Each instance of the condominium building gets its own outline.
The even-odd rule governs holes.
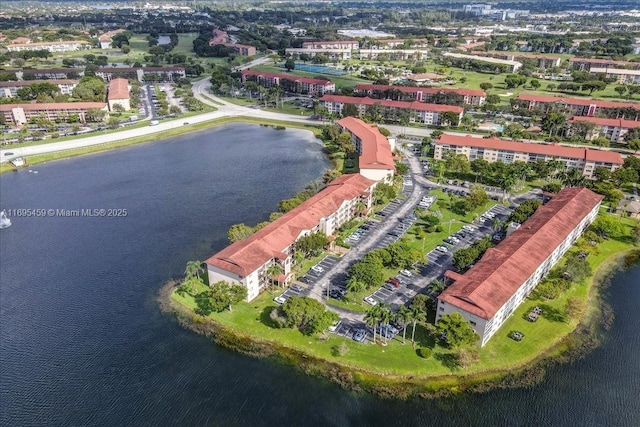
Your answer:
[[[636,70],[628,69],[617,68],[601,67],[591,67],[590,72],[592,74],[604,74],[606,78],[611,79],[615,79],[617,84],[627,84],[631,85],[640,84],[640,69],[634,69]]]
[[[302,49],[337,49],[358,50],[360,47],[358,40],[337,40],[335,41],[317,41],[303,42]]]
[[[352,57],[352,49],[348,48],[285,48],[285,54],[289,55],[295,59],[299,59],[301,55],[307,55],[310,59],[318,55],[323,55],[327,56],[331,60],[338,60],[336,61],[351,59]]]
[[[536,68],[544,69],[558,67],[561,65],[562,59],[561,57],[544,55],[524,54],[515,54],[496,51],[492,51],[488,52],[474,52],[472,53],[482,56],[487,56],[505,60],[523,62],[521,61],[534,61]]]
[[[461,54],[449,52],[444,52],[443,56],[452,58],[457,59],[470,60],[495,64],[503,65],[507,67],[507,72],[512,73],[516,72],[522,67],[522,63],[516,61],[510,60],[506,60],[482,56],[474,55]]]
[[[586,178],[593,178],[596,167],[604,167],[612,171],[623,166],[623,160],[620,154],[616,152],[577,147],[563,146],[557,144],[539,143],[528,143],[509,141],[496,138],[478,138],[470,136],[443,134],[434,143],[434,159],[439,160],[444,159],[448,153],[465,155],[469,160],[483,159],[489,162],[500,162],[509,164],[518,161],[533,163],[539,160],[558,160],[564,163],[566,169],[579,169]]]
[[[359,155],[358,159],[359,173],[369,179],[378,182],[382,181],[388,184],[392,183],[395,170],[395,165],[392,152],[395,147],[395,139],[387,139],[378,129],[375,125],[368,124],[359,119],[352,117],[345,117],[337,122],[344,132],[350,133],[353,142]]]
[[[71,102],[69,103],[46,103],[24,104],[0,104],[0,112],[4,118],[4,122],[19,126],[26,125],[31,119],[37,119],[42,117],[52,122],[66,122],[70,116],[76,115],[81,123],[87,122],[87,111],[93,109],[107,111],[107,104],[99,102]]]
[[[376,182],[358,174],[340,176],[320,192],[247,238],[234,243],[214,255],[206,261],[209,283],[221,281],[244,285],[247,289],[247,300],[250,301],[259,295],[260,291],[267,287],[271,279],[266,272],[270,266],[275,264],[281,267],[283,274],[277,280],[285,285],[293,280],[293,268],[295,257],[295,243],[301,238],[321,231],[330,237],[338,228],[358,214],[368,212],[372,204],[372,196]]]
[[[68,68],[61,68],[59,69],[23,69],[16,72],[16,78],[19,80],[67,80],[80,79],[84,74],[84,69]]]
[[[640,63],[636,62],[622,61],[617,61],[605,59],[579,58],[570,58],[569,62],[573,69],[581,71],[587,71],[591,72],[592,68],[604,68],[608,67],[617,68],[624,68],[637,70],[640,69]]]
[[[374,99],[367,97],[356,97],[332,95],[325,95],[320,99],[320,103],[328,109],[331,114],[342,114],[344,105],[348,104],[355,105],[358,111],[358,117],[362,117],[374,110],[376,115],[382,120],[400,122],[403,117],[407,119],[409,123],[418,123],[428,125],[447,125],[458,126],[464,112],[462,107],[443,104],[430,104],[417,101],[410,102]],[[448,112],[456,116],[452,123],[448,123],[450,119],[443,115]]]
[[[213,37],[209,41],[209,46],[220,45],[225,46],[235,53],[244,56],[251,56],[256,55],[257,51],[255,47],[253,46],[235,43],[232,43],[230,38],[228,34],[224,31],[215,28],[212,32]]]
[[[355,56],[362,60],[366,59],[371,60],[375,60],[382,56],[386,57],[389,60],[426,60],[428,56],[428,50],[424,49],[360,49]]]
[[[568,121],[572,125],[570,128],[568,133],[569,135],[573,134],[573,125],[576,123],[591,123],[595,126],[594,130],[589,132],[586,136],[586,139],[593,140],[599,137],[605,137],[611,142],[624,144],[625,142],[624,137],[631,129],[640,128],[640,121],[634,121],[622,119],[611,119],[591,117],[573,117]]]
[[[414,100],[418,101],[438,104],[483,106],[487,94],[481,90],[477,90],[457,88],[416,87],[408,86],[386,85],[364,84],[357,84],[354,89],[354,93],[365,94],[375,99],[408,100]]]
[[[131,109],[130,102],[130,91],[129,84],[127,79],[119,78],[115,78],[110,81],[108,87],[107,101],[108,103],[109,111],[113,111],[116,105],[120,105],[125,111]]]
[[[565,188],[542,206],[523,224],[494,248],[490,248],[476,264],[463,275],[448,271],[444,276],[454,283],[438,296],[436,323],[445,315],[458,312],[469,322],[479,337],[477,344],[483,347],[574,243],[596,217],[603,197],[585,188]]]
[[[101,49],[110,49],[112,48],[113,36],[126,31],[125,29],[118,29],[110,31],[104,33],[98,37],[98,41]]]
[[[631,120],[640,120],[640,103],[607,101],[595,99],[579,98],[559,97],[530,94],[519,94],[513,101],[514,108],[525,108],[529,110],[541,110],[540,112],[545,113],[556,110],[562,110],[576,116],[587,116],[604,115],[616,117],[624,117]]]
[[[83,49],[90,49],[91,45],[85,41],[61,41],[57,42],[41,42],[33,43],[11,44],[6,47],[9,52],[31,51],[40,50],[46,50],[53,53],[58,52],[75,51]]]
[[[335,84],[329,80],[303,77],[287,74],[281,74],[264,72],[249,70],[242,70],[242,82],[253,81],[263,87],[281,86],[285,92],[289,92],[305,94],[320,95],[327,93],[331,93],[335,91]]]
[[[19,81],[14,81],[0,82],[0,98],[11,98],[16,97],[19,89],[35,84],[46,83],[41,80],[23,80]],[[77,80],[71,80],[66,79],[62,80],[47,80],[46,82],[57,86],[60,90],[60,94],[70,95],[78,82]]]
[[[141,67],[137,68],[125,67],[107,67],[103,68],[98,68],[95,75],[106,81],[109,81],[114,78],[123,78],[133,80],[137,80],[141,82],[149,81],[170,82],[186,77],[185,69],[182,67]]]

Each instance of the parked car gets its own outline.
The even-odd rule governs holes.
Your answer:
[[[273,301],[279,304],[284,304],[286,302],[287,298],[286,296],[282,295],[275,297]]]
[[[406,269],[404,269],[400,271],[400,275],[401,274],[407,277],[412,277],[413,275],[414,274],[410,271]]]
[[[391,279],[387,279],[386,282],[392,284],[395,288],[399,287],[401,283],[398,279],[394,278],[389,278]]]
[[[358,329],[354,334],[352,339],[358,342],[362,342],[365,340],[366,336],[366,331],[363,329]]]
[[[448,249],[444,246],[437,246],[435,249],[440,252],[447,253],[448,251]]]
[[[311,267],[311,270],[316,271],[314,272],[320,273],[324,272],[324,269],[321,267],[316,265],[316,266]]]
[[[394,291],[396,287],[391,283],[389,282],[385,282],[383,286],[383,288],[388,290],[390,291]]]
[[[377,305],[378,303],[377,299],[376,301],[372,296],[368,296],[362,299],[369,304],[373,306]]]
[[[293,285],[289,288],[293,291],[299,293],[303,291],[303,288],[301,286],[297,285]]]

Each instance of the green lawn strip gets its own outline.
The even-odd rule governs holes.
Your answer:
[[[272,112],[297,115],[304,116],[310,116],[313,112],[313,110],[295,105],[289,102],[285,102],[282,106],[274,107],[265,107],[261,108],[262,110]]]
[[[417,347],[431,347],[434,355],[428,359],[419,358],[410,344],[401,345],[401,335],[390,341],[387,346],[357,343],[349,339],[332,335],[326,340],[305,336],[296,330],[271,328],[265,324],[270,308],[276,307],[272,300],[279,292],[267,291],[250,303],[240,303],[230,312],[215,313],[210,315],[212,319],[230,327],[279,344],[307,352],[319,357],[381,375],[405,375],[429,377],[452,373],[461,375],[480,373],[488,376],[492,372],[519,368],[549,350],[576,327],[576,322],[555,321],[548,319],[552,313],[564,313],[564,305],[567,299],[573,296],[585,297],[591,284],[591,277],[586,284],[575,284],[558,299],[550,301],[540,301],[526,300],[514,313],[480,352],[480,361],[468,369],[452,370],[439,361],[449,350],[434,343],[432,338],[419,325],[416,331]],[[589,256],[589,262],[595,268],[602,266],[615,254],[630,248],[630,244],[614,240],[607,240],[598,247],[598,252]],[[534,306],[541,306],[546,311],[534,324],[522,318]],[[195,304],[190,296],[180,296],[174,292],[173,298],[187,307],[194,308]],[[520,330],[525,336],[521,343],[512,340],[506,336],[512,330]],[[344,342],[349,350],[344,356],[335,356],[332,348]],[[406,333],[410,337],[412,329],[410,325]],[[628,234],[631,227],[625,224]]]

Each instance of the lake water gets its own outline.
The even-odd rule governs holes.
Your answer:
[[[396,402],[344,391],[330,383],[298,374],[289,368],[267,361],[252,359],[217,347],[207,339],[180,327],[171,316],[160,313],[155,294],[167,279],[181,275],[187,260],[204,259],[226,244],[226,231],[232,223],[243,222],[252,225],[267,218],[281,199],[292,196],[329,167],[316,141],[308,132],[235,124],[171,139],[37,166],[38,175],[25,170],[0,176],[0,209],[128,209],[125,218],[12,218],[13,226],[0,232],[0,422],[1,426],[88,425],[226,425],[251,426],[274,425],[392,426],[433,425],[593,425],[640,426],[640,318],[635,314],[640,297],[640,266],[617,275],[607,297],[616,312],[615,322],[606,342],[583,360],[551,369],[545,381],[536,387],[429,401]]]

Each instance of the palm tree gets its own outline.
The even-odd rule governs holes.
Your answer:
[[[200,279],[199,275],[202,271],[203,273],[202,263],[201,261],[193,260],[195,261],[191,261],[187,262],[184,274],[185,274],[186,278],[187,279],[196,277],[194,278]]]
[[[357,279],[355,276],[351,276],[346,282],[347,290],[350,292],[356,293],[361,291],[365,288],[365,284]]]
[[[429,292],[433,295],[438,295],[443,292],[446,288],[446,284],[441,280],[435,280],[431,281],[427,288]]]
[[[385,346],[387,343],[387,337],[388,325],[391,319],[392,315],[390,308],[382,303],[379,306],[379,316],[380,322],[384,325],[385,329],[385,334],[383,335]]]
[[[366,313],[364,319],[365,323],[373,329],[373,343],[377,342],[376,341],[376,330],[380,317],[380,307],[376,305],[371,307]]]
[[[493,219],[492,224],[492,230],[496,231],[500,229],[502,226],[502,221],[497,217]]]
[[[406,327],[408,323],[412,318],[411,316],[411,312],[406,306],[402,305],[396,313],[395,312],[394,318],[403,325],[403,338],[402,343],[405,344],[406,328]]]
[[[411,316],[413,323],[413,327],[411,340],[414,345],[415,343],[415,332],[416,326],[418,322],[422,322],[426,320],[426,314],[421,307],[417,306],[413,306],[415,307],[410,307],[411,312]]]
[[[271,280],[273,282],[274,282],[276,278],[284,272],[283,268],[278,264],[276,263],[272,263],[267,269],[267,274]]]

